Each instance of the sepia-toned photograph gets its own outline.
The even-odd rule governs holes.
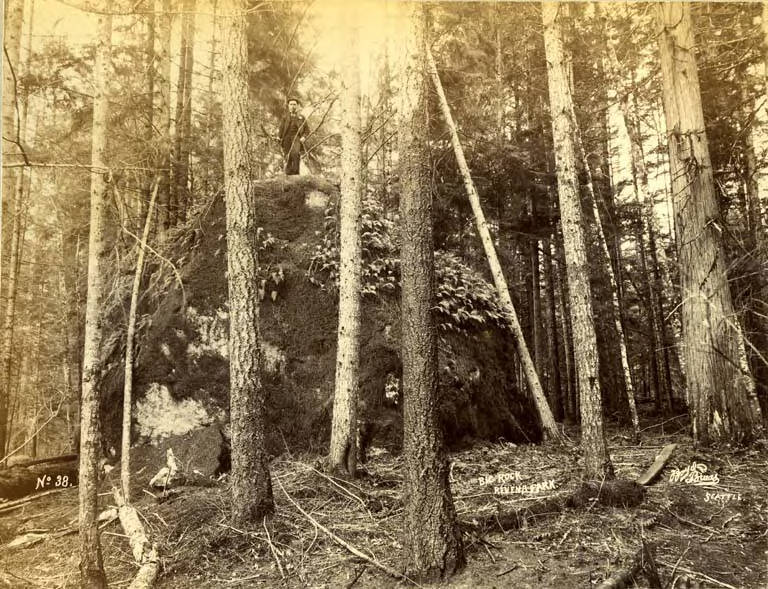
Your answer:
[[[3,0],[0,253],[0,589],[453,588],[460,589],[762,589],[768,580],[768,2],[433,0]]]

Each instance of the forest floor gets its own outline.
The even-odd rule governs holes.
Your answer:
[[[442,586],[470,588],[512,587],[529,588],[591,587],[628,566],[644,540],[653,544],[662,585],[666,588],[693,587],[759,588],[768,586],[768,447],[763,441],[745,449],[724,449],[703,453],[693,448],[680,419],[666,422],[646,422],[640,446],[620,434],[624,429],[612,428],[608,442],[618,478],[636,480],[666,443],[679,444],[658,481],[648,487],[643,502],[632,508],[610,507],[593,502],[575,509],[564,500],[579,486],[579,455],[577,449],[490,443],[452,454],[452,486],[457,512],[462,522],[482,521],[488,514],[519,509],[515,525],[478,532],[465,527],[467,567]],[[161,499],[141,492],[136,503],[146,528],[162,553],[158,587],[180,589],[218,587],[396,587],[410,584],[394,578],[340,546],[298,510],[298,506],[338,537],[394,570],[399,566],[401,460],[380,450],[366,463],[364,477],[350,484],[321,475],[316,457],[283,455],[271,463],[277,515],[250,530],[237,529],[228,522],[226,481],[211,487],[182,487],[180,493]],[[76,587],[78,583],[77,489],[67,489],[40,498],[20,508],[0,514],[0,587]],[[102,532],[105,567],[111,587],[127,587],[136,571],[128,544],[117,521],[106,524]],[[706,486],[671,480],[675,470],[693,466],[701,474],[718,476]],[[504,473],[508,482],[488,484],[478,477]],[[513,485],[510,496],[494,494],[494,485]],[[9,546],[13,539],[26,534],[27,546]],[[102,500],[107,508],[112,500],[107,483]],[[520,507],[548,505],[547,510],[534,507],[527,513]]]

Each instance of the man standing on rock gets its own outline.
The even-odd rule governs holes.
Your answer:
[[[305,118],[298,112],[299,106],[299,100],[294,97],[290,97],[287,102],[288,112],[281,124],[279,137],[281,146],[285,160],[285,171],[286,175],[299,175],[301,153],[304,153],[304,142],[308,134],[308,127]]]

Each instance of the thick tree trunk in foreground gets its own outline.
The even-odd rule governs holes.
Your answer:
[[[481,239],[504,314],[515,344],[516,351],[521,363],[530,392],[535,404],[545,437],[559,443],[562,438],[544,394],[537,371],[525,340],[493,242],[463,151],[455,124],[440,80],[432,53],[427,48],[427,57],[430,76],[437,92],[444,120],[449,131],[457,162],[462,175],[467,193],[475,218],[477,229]]]
[[[689,4],[685,3],[657,4],[664,105],[668,134],[668,144],[673,192],[673,204],[677,233],[682,295],[683,336],[685,344],[685,366],[695,442],[706,445],[723,441],[739,442],[754,439],[760,425],[760,412],[750,374],[740,368],[742,333],[734,310],[726,273],[727,263],[721,237],[720,217],[714,189],[712,169],[704,123]]]
[[[248,54],[246,9],[246,0],[226,0],[222,3],[221,28],[221,52],[223,67],[223,135],[227,236],[228,283],[230,314],[229,353],[230,363],[230,407],[232,466],[232,518],[240,524],[259,521],[274,510],[271,482],[265,445],[266,401],[261,381],[261,357],[259,323],[257,212],[251,188],[255,175],[252,160],[254,133],[251,117],[253,110],[248,93]]]
[[[350,22],[345,40],[346,53],[342,74],[344,87],[342,93],[342,137],[340,225],[339,317],[336,374],[330,449],[330,469],[335,472],[354,477],[356,472],[357,403],[359,387],[359,366],[361,307],[361,265],[362,261],[361,238],[362,191],[361,174],[363,167],[361,152],[360,74],[359,67],[359,25],[355,8],[351,6]]]
[[[542,11],[549,86],[549,91],[561,218],[569,293],[576,371],[580,398],[582,445],[586,478],[611,477],[613,471],[607,448],[603,426],[602,402],[599,378],[598,356],[591,300],[591,291],[580,200],[574,140],[576,132],[571,93],[569,82],[567,58],[560,27],[561,15],[568,10],[567,3],[542,2]]]
[[[85,588],[102,588],[107,586],[103,568],[97,518],[98,512],[98,465],[101,433],[100,424],[100,350],[104,329],[103,309],[106,297],[109,250],[106,236],[107,200],[105,179],[108,113],[108,83],[110,72],[111,40],[111,15],[99,14],[98,19],[98,34],[94,70],[94,104],[93,109],[90,225],[86,312],[81,414],[79,504],[80,562],[81,586]]]
[[[0,307],[3,319],[0,347],[0,459],[4,456],[8,438],[8,417],[11,388],[11,374],[15,304],[17,285],[19,242],[23,216],[27,213],[23,199],[24,191],[16,189],[18,184],[23,185],[23,169],[6,168],[2,172],[2,200],[5,205],[5,216],[1,212],[0,237],[7,226],[6,218],[12,219],[10,245],[8,253],[9,264],[3,281],[2,260],[6,251],[0,251],[0,295],[6,294],[6,308]],[[2,163],[13,163],[18,161],[19,148],[12,143],[22,131],[18,123],[21,116],[21,97],[17,82],[20,75],[20,58],[24,5],[24,0],[7,0],[5,4],[3,38],[4,54],[2,58],[3,81],[2,94]],[[0,468],[6,466],[3,460]]]
[[[402,341],[404,416],[404,483],[403,550],[406,572],[415,581],[430,581],[447,577],[462,568],[464,561],[463,547],[448,479],[448,466],[438,409],[437,337],[432,310],[434,303],[434,259],[429,162],[426,139],[428,131],[425,8],[415,4],[410,6],[408,29],[404,37],[408,53],[406,68],[402,78],[399,130],[402,193],[400,206],[402,223],[401,269],[402,275]]]

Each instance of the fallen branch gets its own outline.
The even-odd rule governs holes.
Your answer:
[[[318,529],[328,536],[339,545],[343,547],[356,556],[373,565],[394,578],[401,579],[415,584],[415,582],[403,574],[367,555],[342,539],[321,524],[302,508],[286,491],[279,479],[276,479],[278,485],[291,504],[308,520]]]
[[[135,561],[139,566],[139,570],[130,585],[128,589],[150,589],[153,585],[159,571],[159,561],[156,544],[150,544],[136,508],[125,502],[120,489],[114,489],[113,493],[118,509],[118,514],[121,524],[129,542]]]
[[[645,486],[653,482],[661,472],[670,458],[677,446],[677,444],[669,444],[657,455],[655,460],[653,463],[637,481],[637,484]]]

